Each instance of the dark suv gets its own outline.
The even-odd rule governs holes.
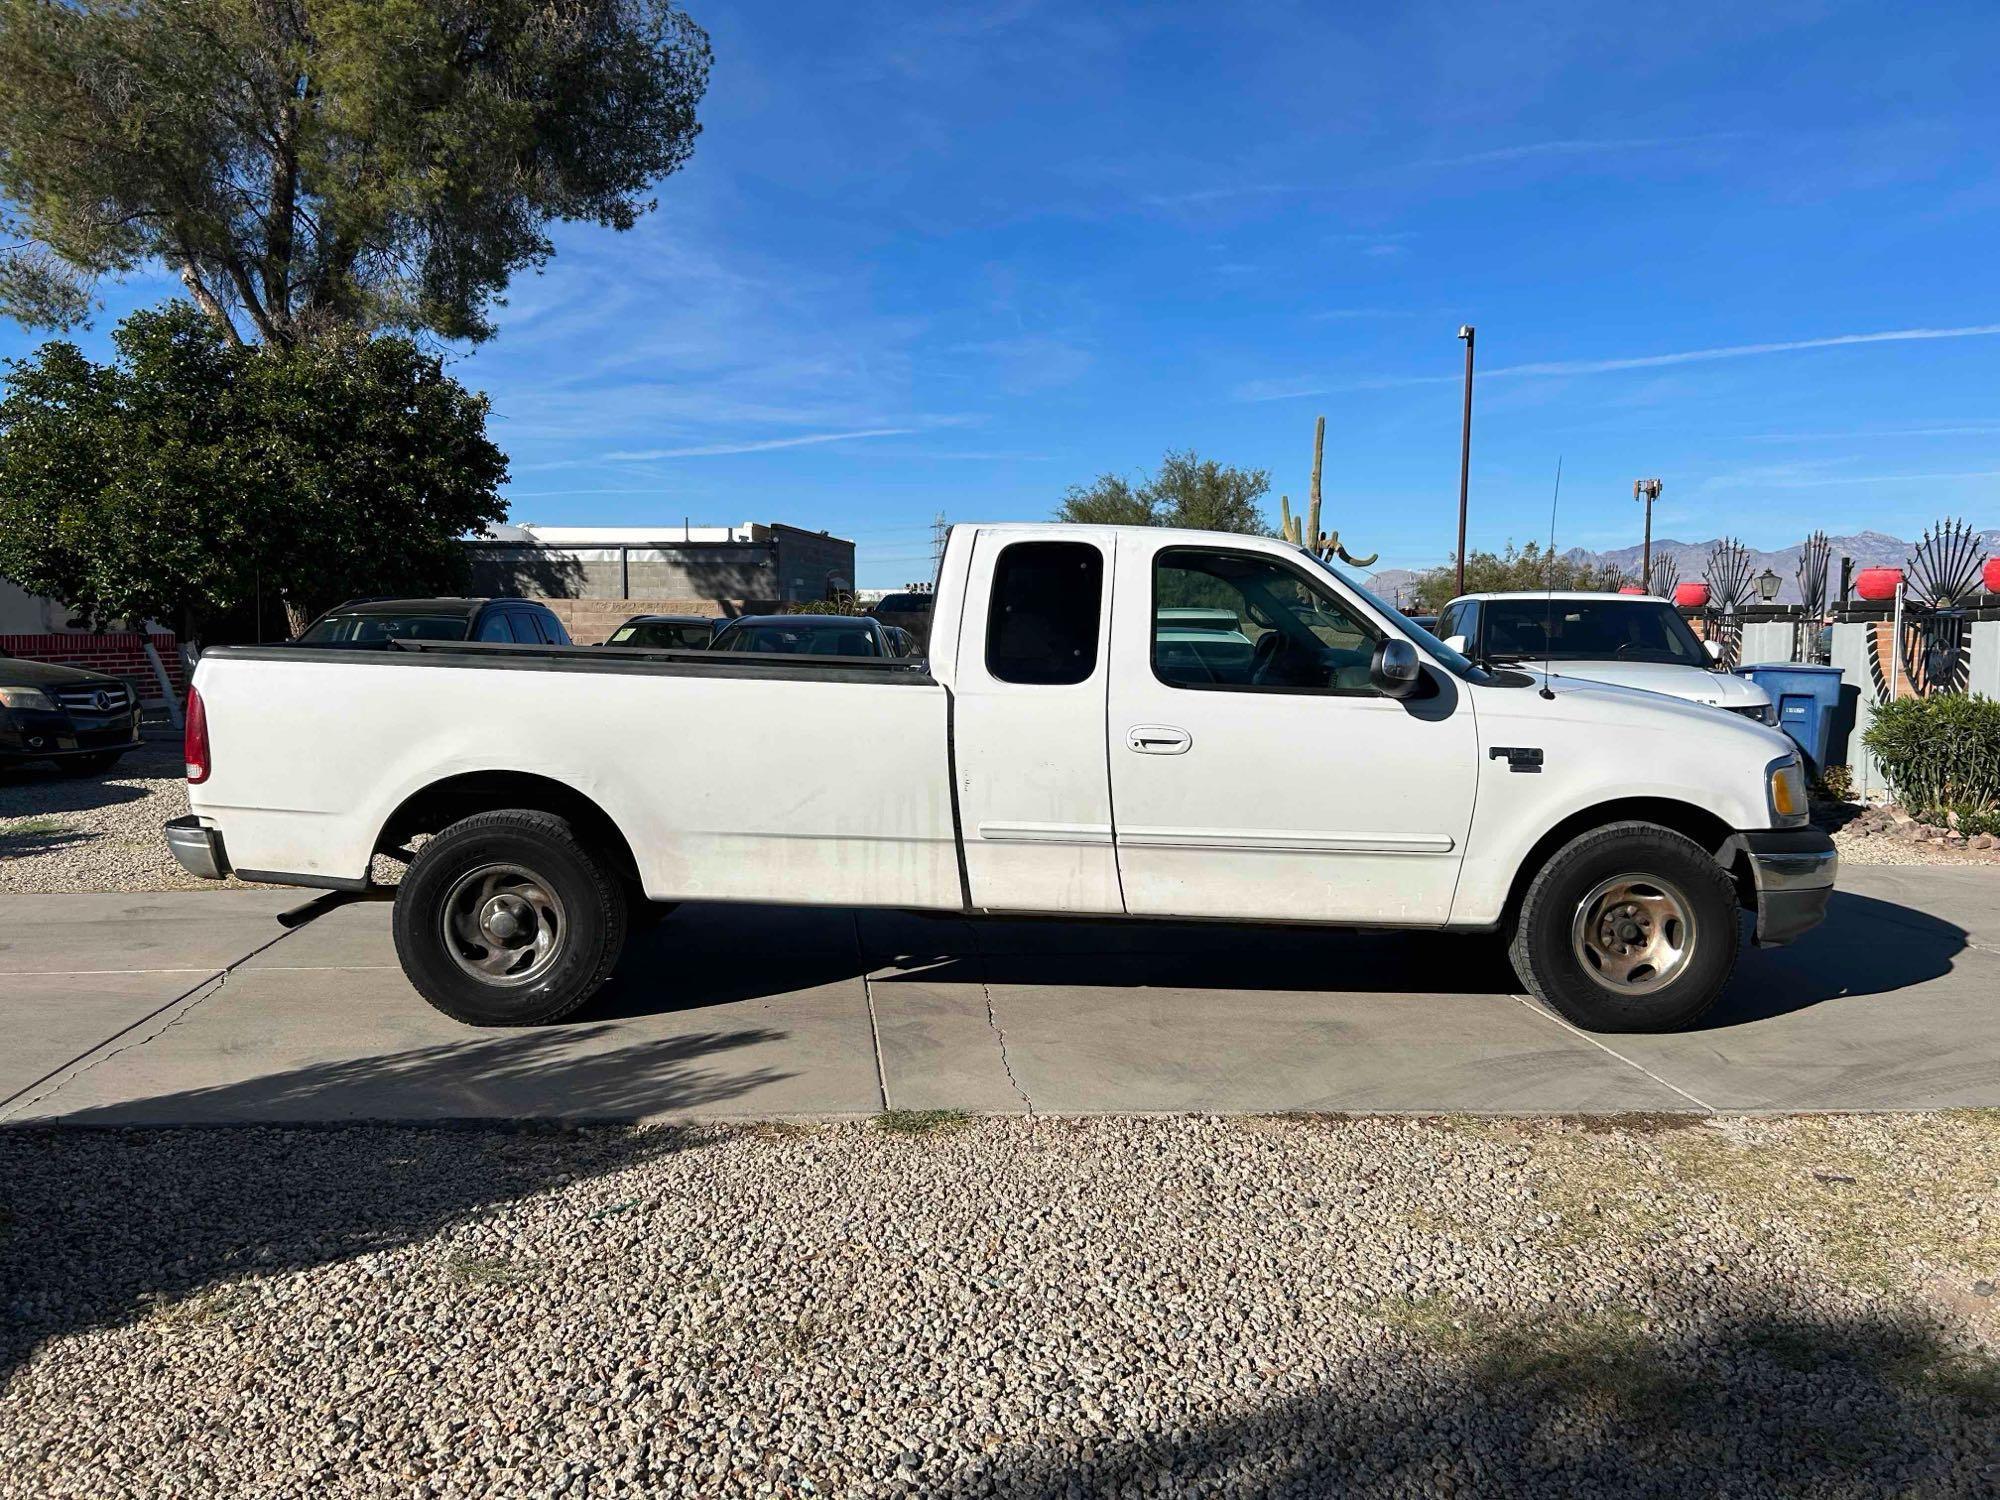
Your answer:
[[[84,774],[108,770],[124,753],[140,744],[140,708],[132,688],[116,677],[77,668],[17,658],[0,651],[0,765],[47,759]]]
[[[296,638],[295,644],[356,649],[388,646],[396,640],[514,642],[534,644],[568,645],[572,643],[560,620],[543,604],[517,597],[483,598],[378,598],[351,600],[324,613]]]

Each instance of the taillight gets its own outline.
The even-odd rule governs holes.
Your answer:
[[[198,690],[191,686],[185,716],[184,739],[184,756],[187,781],[192,784],[202,783],[208,778],[211,768],[210,749],[205,707]]]

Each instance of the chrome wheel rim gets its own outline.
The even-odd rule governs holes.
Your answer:
[[[1650,994],[1670,984],[1690,963],[1698,937],[1689,902],[1677,887],[1653,875],[1629,873],[1599,882],[1578,904],[1572,924],[1572,949],[1579,965],[1595,982],[1615,994],[1630,996]]]
[[[530,984],[542,978],[559,958],[567,938],[566,912],[560,899],[542,878],[518,864],[485,864],[459,877],[447,893],[442,909],[443,945],[463,972],[484,984],[512,987]]]

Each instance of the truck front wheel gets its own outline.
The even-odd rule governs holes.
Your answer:
[[[1535,997],[1581,1029],[1603,1032],[1664,1032],[1688,1027],[1713,1006],[1732,971],[1741,939],[1736,893],[1729,875],[1699,844],[1665,827],[1633,820],[1590,830],[1561,847],[1532,879],[1515,917],[1509,953],[1521,981]]]
[[[480,1026],[522,1026],[551,1022],[575,1010],[605,983],[618,959],[626,935],[627,901],[619,880],[565,819],[542,811],[509,809],[476,814],[451,825],[423,844],[401,882],[394,906],[393,932],[398,956],[407,977],[430,1004],[458,1021]]]

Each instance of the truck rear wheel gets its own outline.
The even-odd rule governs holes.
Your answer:
[[[627,901],[620,881],[564,818],[534,810],[498,810],[474,815],[451,825],[421,846],[398,888],[392,921],[397,952],[407,977],[430,1004],[458,1021],[481,1026],[524,1026],[551,1022],[575,1010],[604,984],[618,960],[626,935]]]
[[[1718,999],[1738,956],[1740,929],[1735,888],[1729,874],[1696,842],[1659,825],[1632,820],[1588,831],[1561,847],[1533,879],[1519,908],[1510,939],[1510,957],[1524,985],[1537,999],[1580,1028],[1602,1032],[1660,1032],[1682,1029],[1699,1019]]]

